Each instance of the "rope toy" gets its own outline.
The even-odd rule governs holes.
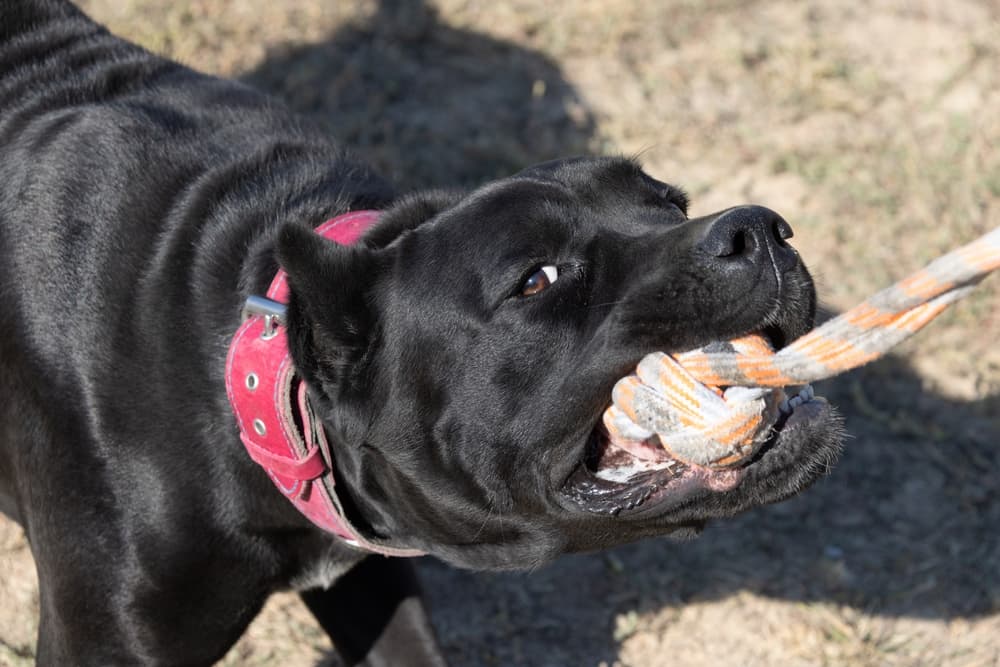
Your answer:
[[[784,389],[828,378],[873,361],[924,327],[950,304],[967,295],[984,276],[1000,267],[1000,227],[975,241],[941,257],[914,274],[876,294],[850,310],[829,321],[775,353],[766,338],[755,334],[674,355],[657,352],[642,358],[635,373],[620,380],[614,387],[611,406],[603,416],[604,427],[613,441],[649,441],[655,438],[675,458],[688,463],[717,468],[737,464],[753,454],[769,437],[782,412],[814,397],[808,385],[789,399]]]

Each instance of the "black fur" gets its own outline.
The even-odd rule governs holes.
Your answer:
[[[564,554],[672,532],[690,533],[707,520],[792,495],[816,477],[838,448],[836,420],[828,410],[807,424],[786,428],[731,492],[663,483],[635,510],[604,506],[617,490],[567,492],[584,471],[591,437],[614,383],[650,350],[677,351],[761,328],[787,342],[810,327],[815,305],[811,280],[770,213],[754,208],[687,221],[685,197],[624,159],[573,159],[544,164],[468,193],[428,192],[397,199],[387,184],[304,120],[243,85],[201,75],[113,37],[64,1],[16,0],[4,4],[0,33],[0,446],[0,508],[23,523],[32,546],[40,579],[39,665],[208,664],[224,655],[274,589],[296,587],[350,664],[442,665],[407,562],[365,556],[313,527],[290,506],[244,453],[224,394],[224,357],[246,295],[263,292],[280,262],[290,273],[289,329],[292,352],[334,445],[338,483],[353,519],[369,533],[469,568],[529,568]],[[321,239],[308,230],[341,211],[384,208],[383,218],[360,244],[344,249]],[[547,263],[559,267],[559,279],[538,295],[521,296],[525,279]]]

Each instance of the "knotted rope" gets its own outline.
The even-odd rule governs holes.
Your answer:
[[[701,465],[723,466],[741,462],[768,438],[782,411],[778,408],[786,398],[783,388],[828,378],[874,360],[925,326],[949,305],[968,294],[983,277],[1000,267],[1000,227],[975,241],[941,257],[915,273],[820,326],[776,353],[761,335],[751,335],[675,355],[656,352],[642,359],[635,374],[619,380],[613,391],[613,404],[604,414],[604,424],[612,440],[644,441],[655,436],[676,459]]]

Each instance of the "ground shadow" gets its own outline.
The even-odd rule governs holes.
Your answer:
[[[890,358],[828,384],[820,390],[840,406],[853,436],[832,475],[793,500],[711,526],[700,539],[686,544],[656,539],[598,554],[566,557],[531,575],[465,573],[428,559],[420,563],[436,624],[452,665],[556,665],[613,663],[619,651],[613,636],[614,615],[627,610],[657,610],[697,600],[725,597],[742,590],[789,600],[838,602],[879,614],[945,618],[993,613],[1000,607],[1000,396],[972,404],[956,402],[924,390],[920,379],[902,359]],[[555,63],[540,53],[481,34],[449,26],[418,0],[383,0],[369,19],[341,30],[319,44],[278,49],[244,79],[314,118],[405,190],[417,187],[471,185],[518,170],[528,164],[593,148],[595,120]]]
[[[271,52],[264,63],[243,77],[245,81],[283,99],[295,109],[318,120],[345,145],[355,150],[404,190],[420,187],[472,185],[517,171],[527,165],[554,157],[587,152],[595,130],[592,116],[556,64],[542,54],[483,34],[448,26],[421,0],[381,0],[375,13],[365,21],[343,28],[319,44],[289,46]]]

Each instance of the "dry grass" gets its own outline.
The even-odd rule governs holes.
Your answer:
[[[576,2],[437,0],[434,12],[408,0],[348,3],[245,0],[88,0],[83,6],[122,35],[206,71],[247,78],[314,116],[406,187],[475,182],[534,161],[573,152],[641,153],[650,173],[688,188],[697,214],[748,201],[771,205],[794,224],[799,248],[817,275],[823,297],[832,309],[843,309],[944,251],[1000,223],[1000,10],[994,2],[885,0],[869,5],[822,0],[764,2],[583,0]],[[798,498],[715,527],[694,543],[647,542],[599,555],[570,557],[533,576],[460,574],[432,561],[422,565],[443,642],[456,665],[905,665],[1000,666],[1000,293],[995,277],[896,356],[825,388],[844,410],[854,438],[834,475]],[[328,655],[329,645],[294,597],[277,596],[226,660],[226,664],[311,665]],[[36,601],[30,559],[16,527],[0,524],[0,664],[30,664]]]

